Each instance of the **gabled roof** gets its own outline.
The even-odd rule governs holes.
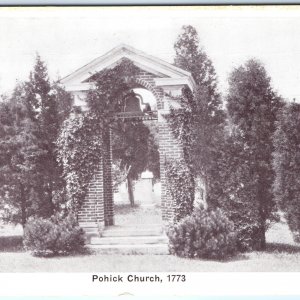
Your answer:
[[[138,67],[143,70],[153,74],[162,80],[159,82],[166,80],[170,85],[179,83],[188,85],[193,90],[195,83],[190,73],[158,58],[149,55],[128,45],[121,44],[108,52],[85,65],[69,75],[61,79],[61,83],[65,85],[68,90],[72,90],[72,86],[77,89],[85,89],[84,86],[88,89],[89,84],[83,82],[86,80],[93,74],[107,68],[113,68],[121,59],[126,58],[133,62]]]

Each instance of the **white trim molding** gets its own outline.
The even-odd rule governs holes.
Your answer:
[[[114,67],[121,59],[126,58],[133,62],[139,68],[156,76],[155,83],[159,86],[163,88],[171,87],[172,90],[174,87],[181,88],[184,86],[188,86],[193,92],[195,84],[191,74],[190,73],[164,61],[158,58],[151,56],[128,45],[122,44],[108,52],[102,56],[97,58],[69,75],[61,79],[61,83],[65,86],[66,90],[72,92],[88,90],[93,87],[93,83],[86,82],[92,75],[104,69]]]

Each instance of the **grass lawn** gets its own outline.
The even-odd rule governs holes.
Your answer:
[[[300,271],[300,247],[294,244],[286,225],[281,223],[274,226],[268,233],[267,237],[269,242],[267,250],[263,252],[253,252],[240,255],[228,261],[223,262],[213,261],[184,259],[168,255],[112,255],[90,254],[65,257],[43,258],[33,257],[28,253],[24,252],[21,245],[21,238],[17,236],[4,236],[0,237],[0,272],[107,272],[152,271],[186,271],[199,272],[222,271],[226,272],[231,271],[238,271],[242,272],[257,271],[267,272],[274,271]]]
[[[158,255],[102,255],[98,254],[78,256],[47,258],[41,258],[33,257],[29,254],[24,252],[10,252],[0,253],[0,268],[1,272],[109,272],[150,271],[186,271],[199,272],[222,271],[226,272],[235,271],[243,272],[256,271],[268,272],[273,271],[300,271],[300,247],[283,247],[277,244],[270,244],[266,252],[254,252],[241,255],[232,260],[224,262],[197,260],[185,259],[167,255],[162,256]]]

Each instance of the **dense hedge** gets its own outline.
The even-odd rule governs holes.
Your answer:
[[[64,218],[57,215],[47,219],[39,218],[33,219],[27,223],[24,232],[24,241],[23,241],[25,249],[29,251],[36,256],[47,256],[63,254],[68,254],[82,251],[84,244],[84,232],[78,225],[75,216],[71,214]]]
[[[176,224],[171,226],[168,231],[170,253],[183,257],[194,258],[217,259],[222,259],[234,255],[236,252],[236,237],[233,224],[220,209],[212,210],[208,210],[201,208],[196,208],[194,212],[191,215],[184,218]]]

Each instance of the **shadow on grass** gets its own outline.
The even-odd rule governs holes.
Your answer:
[[[228,263],[232,262],[243,261],[251,259],[249,255],[249,254],[254,253],[259,253],[264,254],[262,253],[273,254],[299,254],[300,252],[300,245],[295,245],[280,243],[267,243],[267,246],[265,250],[257,251],[243,252],[226,258],[220,259],[210,259],[198,258],[198,260],[200,260],[210,262]]]
[[[239,253],[223,258],[205,258],[201,257],[197,258],[191,258],[175,255],[177,254],[170,254],[171,256],[175,256],[179,258],[191,260],[209,262],[226,263],[239,261],[248,260],[249,260],[249,256],[247,256],[247,253]]]
[[[47,252],[37,253],[31,253],[32,256],[38,258],[44,259],[48,259],[55,258],[53,259],[62,258],[67,258],[82,257],[89,256],[94,254],[93,251],[85,247],[83,247],[83,248],[73,252],[67,253],[60,252],[60,253]]]
[[[138,209],[139,209],[140,206],[138,204],[134,204],[132,207],[130,204],[118,204],[113,208],[115,208],[115,212],[116,214],[120,214],[124,215],[129,214]]]
[[[262,253],[273,254],[299,254],[300,252],[300,243],[299,245],[295,245],[280,243],[267,243],[267,246],[265,250],[258,251],[242,252],[232,256],[226,258],[220,259],[210,259],[198,258],[198,260],[206,261],[209,262],[213,262],[226,263],[239,261],[248,260],[250,259],[249,254],[254,253],[259,253],[264,254]]]
[[[155,205],[150,207],[150,208],[146,206],[142,206],[141,204],[137,203],[132,206],[129,204],[121,203],[123,204],[115,204],[114,207],[114,211],[116,215],[130,215],[141,212],[141,211],[144,212],[150,209],[151,213],[159,211],[161,211],[161,205],[156,203]]]
[[[23,237],[21,236],[0,236],[0,253],[3,252],[26,252],[23,246]],[[44,256],[40,255],[31,255],[35,257],[47,258],[68,257],[68,256],[73,257],[81,257],[85,256],[94,255],[94,252],[86,247],[83,247],[80,251],[68,254],[61,253],[57,254],[49,253]]]
[[[239,253],[235,255],[221,260],[219,260],[219,262],[224,263],[234,262],[239,261],[249,260],[249,256],[247,256],[247,253]]]
[[[300,253],[300,245],[295,245],[279,243],[268,243],[266,248],[267,249],[262,252],[271,253],[278,253],[295,254]]]
[[[23,243],[23,237],[21,236],[0,236],[0,252],[24,252]]]

